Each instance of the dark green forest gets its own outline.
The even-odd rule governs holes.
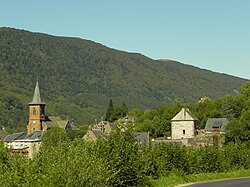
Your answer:
[[[236,95],[235,90],[238,90],[242,84],[246,80],[239,78],[202,69],[169,60],[163,61],[153,60],[142,55],[115,50],[94,42],[78,38],[60,37],[9,28],[0,28],[0,113],[1,111],[0,124],[8,129],[12,128],[16,130],[25,128],[27,121],[27,105],[32,99],[35,83],[38,77],[42,99],[46,104],[46,111],[47,115],[55,115],[64,118],[72,118],[79,124],[86,124],[93,123],[95,119],[99,119],[105,115],[105,111],[111,97],[115,106],[121,106],[123,101],[126,103],[129,109],[136,108],[143,109],[169,105],[175,103],[190,103],[197,102],[204,94],[212,99],[218,98],[227,94],[232,95]]]

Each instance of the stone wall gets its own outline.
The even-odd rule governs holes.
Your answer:
[[[171,134],[172,139],[182,139],[193,138],[196,134],[195,126],[195,122],[193,121],[172,121],[171,125],[172,131],[171,130],[172,134],[172,136]]]

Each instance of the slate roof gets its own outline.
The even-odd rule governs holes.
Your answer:
[[[24,132],[20,132],[11,134],[5,137],[4,140],[6,142],[10,142],[18,140],[34,140],[41,139],[42,136],[44,131],[33,131],[33,132],[28,134]]]
[[[68,122],[68,123],[65,128],[65,130],[74,130],[72,131],[76,130],[79,130],[79,128],[77,128],[74,124],[74,122]]]
[[[41,123],[45,123],[48,128],[51,128],[58,127],[56,123],[52,121],[46,121]]]
[[[32,102],[29,103],[29,105],[36,105],[37,104],[44,105],[46,104],[41,101],[40,92],[38,82],[37,80],[34,93]]]
[[[94,134],[96,138],[106,138],[107,137],[105,133],[98,129],[92,129],[92,133]]]
[[[47,121],[43,122],[44,123],[46,124],[48,128],[60,127],[61,128],[65,129],[67,125],[69,122],[69,120],[63,120],[59,117],[54,116],[50,116]]]
[[[4,140],[4,138],[9,134],[4,130],[0,130],[0,140]]]
[[[140,144],[142,145],[150,143],[149,142],[149,134],[146,132],[134,132],[133,135],[134,137],[139,143]]]
[[[25,138],[30,140],[41,139],[42,136],[44,131],[34,131],[29,134],[27,134]]]
[[[11,142],[15,140],[24,139],[26,137],[27,133],[23,132],[18,132],[20,133],[14,133],[5,137],[4,140],[6,142]]]
[[[225,132],[226,127],[229,122],[226,118],[209,118],[206,123],[205,130],[205,131],[210,132],[212,132],[212,128],[219,128],[220,130],[220,132]]]
[[[180,112],[171,120],[174,121],[198,121],[198,119],[190,112],[188,108],[182,108]]]

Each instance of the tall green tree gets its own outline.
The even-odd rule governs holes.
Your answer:
[[[46,147],[56,147],[58,146],[64,142],[70,141],[69,140],[69,138],[65,130],[61,128],[57,127],[50,129],[46,131],[45,132],[42,139],[43,142],[43,146]]]
[[[228,125],[227,130],[226,128],[226,133],[225,138],[227,143],[230,142],[247,141],[249,141],[250,139],[250,110],[243,110],[241,115],[240,119],[236,119],[231,121]]]
[[[122,115],[125,116],[128,114],[128,108],[124,100],[122,103],[121,109],[122,107]]]
[[[105,120],[108,121],[112,122],[113,121],[114,111],[114,107],[112,99],[110,99],[108,108],[107,109],[106,113]]]

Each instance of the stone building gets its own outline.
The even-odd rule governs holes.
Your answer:
[[[190,112],[188,108],[182,108],[180,112],[171,120],[171,138],[175,140],[176,139],[181,139],[194,138],[197,134],[197,126],[199,122],[199,120]]]
[[[98,139],[99,138],[103,138],[103,139],[107,137],[107,136],[104,132],[99,129],[91,129],[84,135],[83,140],[90,141],[94,141]]]
[[[208,118],[207,123],[206,121],[205,132],[208,133],[224,133],[227,126],[229,122],[226,118]]]
[[[94,141],[98,139],[99,138],[106,138],[109,133],[111,132],[114,127],[114,124],[112,123],[107,122],[109,121],[102,121],[104,120],[101,121],[97,124],[90,126],[90,128],[84,136],[83,139],[87,141]]]
[[[14,133],[5,137],[4,141],[6,146],[12,154],[12,155],[17,154],[27,155],[29,158],[33,158],[34,154],[37,153],[41,145],[41,138],[43,134],[43,131],[33,131],[32,133],[28,134],[24,132]]]

